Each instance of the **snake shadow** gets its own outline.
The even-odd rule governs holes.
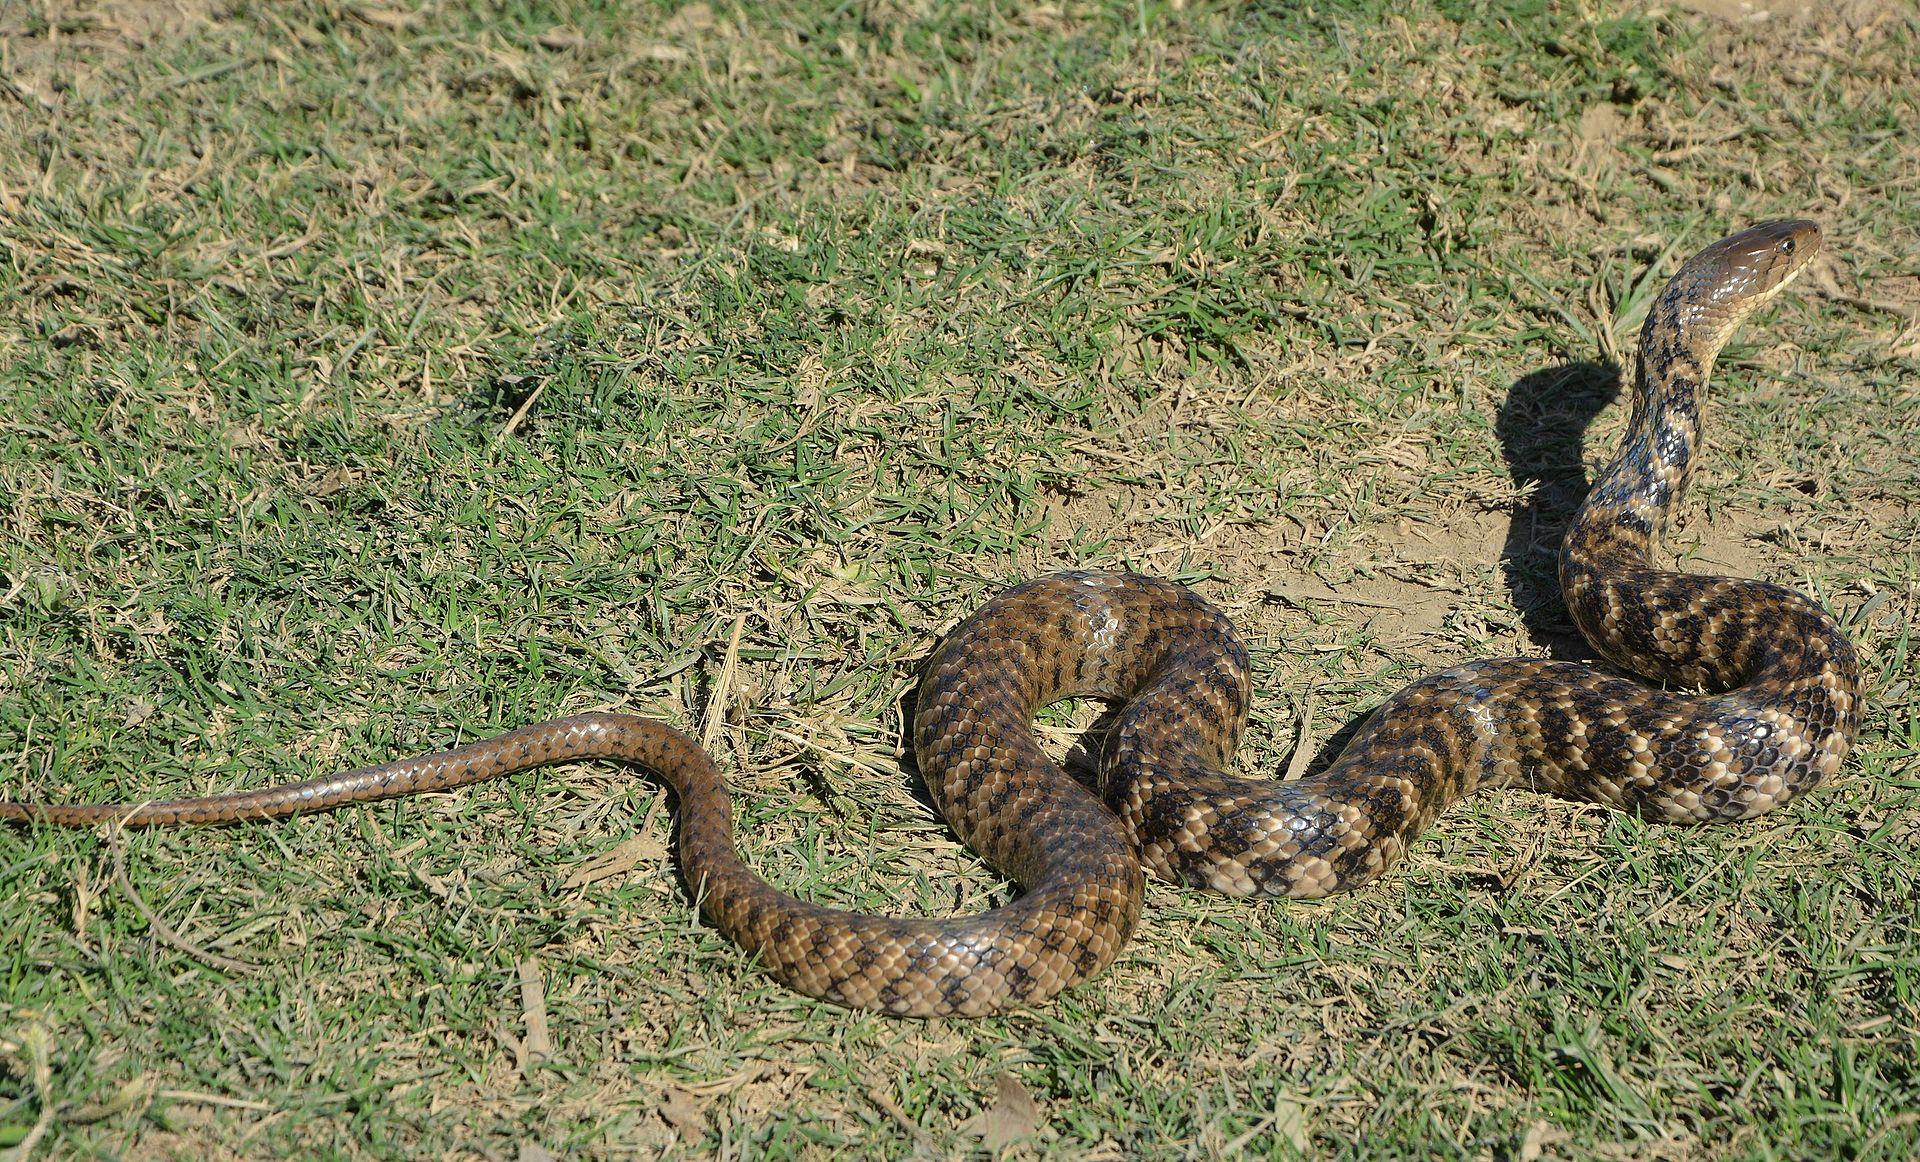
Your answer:
[[[1544,368],[1521,377],[1511,385],[1495,422],[1495,435],[1520,497],[1510,509],[1508,531],[1499,559],[1502,577],[1530,641],[1553,659],[1591,662],[1592,651],[1566,611],[1557,577],[1560,544],[1590,487],[1583,457],[1584,437],[1596,416],[1621,395],[1622,372],[1614,362],[1575,361]],[[1303,777],[1313,775],[1332,763],[1371,716],[1371,708],[1355,716],[1323,742],[1303,768]]]
[[[1509,514],[1509,525],[1500,560],[1501,573],[1530,641],[1553,658],[1575,661],[1591,660],[1592,652],[1572,622],[1560,594],[1557,559],[1562,538],[1590,487],[1583,458],[1584,436],[1596,416],[1621,395],[1621,367],[1613,362],[1573,361],[1531,372],[1512,383],[1495,421],[1495,435],[1519,495]],[[1095,790],[1098,754],[1121,707],[1110,705],[1067,751],[1064,766],[1079,781]],[[1320,743],[1302,771],[1308,777],[1331,764],[1372,714],[1371,708],[1354,717]],[[903,736],[900,764],[911,773],[911,793],[931,810],[934,806],[912,752],[910,738]],[[911,725],[920,689],[917,679],[900,700],[901,723]],[[925,656],[916,663],[916,672],[924,673]]]
[[[1590,487],[1582,455],[1583,437],[1595,417],[1621,394],[1622,374],[1618,364],[1583,361],[1557,365],[1526,375],[1512,384],[1494,426],[1508,469],[1522,495],[1511,511],[1508,533],[1501,556],[1502,576],[1531,641],[1557,659],[1574,660],[1590,659],[1591,652],[1566,611],[1558,582],[1558,556],[1562,538]]]
[[[1520,497],[1510,509],[1508,531],[1499,559],[1502,577],[1530,641],[1550,657],[1570,661],[1590,661],[1593,653],[1572,621],[1562,599],[1558,577],[1560,542],[1590,488],[1583,457],[1584,436],[1596,416],[1621,395],[1622,375],[1618,363],[1575,361],[1534,371],[1513,382],[1495,421],[1495,435]],[[1313,775],[1332,763],[1371,716],[1371,708],[1352,718],[1323,742],[1303,768],[1303,777]]]

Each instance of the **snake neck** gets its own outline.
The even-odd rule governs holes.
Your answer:
[[[1671,287],[1652,306],[1642,331],[1637,372],[1627,432],[1618,453],[1596,481],[1567,534],[1562,561],[1563,583],[1569,566],[1579,573],[1595,568],[1645,568],[1662,539],[1671,515],[1691,481],[1694,457],[1700,438],[1701,396],[1718,353],[1735,322],[1704,311],[1677,287]]]
[[[1655,680],[1725,686],[1751,673],[1754,659],[1744,657],[1733,670],[1702,672],[1662,616],[1646,617],[1640,609],[1687,607],[1711,579],[1656,569],[1651,558],[1690,482],[1701,430],[1701,395],[1719,351],[1745,312],[1704,306],[1684,269],[1653,304],[1642,330],[1638,365],[1627,431],[1616,456],[1598,478],[1564,537],[1560,559],[1561,590],[1569,613],[1589,643],[1611,661]],[[1728,579],[1729,592],[1753,584]]]
[[[1595,483],[1564,538],[1560,561],[1562,589],[1568,612],[1590,644],[1611,661],[1652,680],[1696,688],[1725,690],[1771,673],[1778,681],[1815,673],[1843,692],[1857,688],[1858,661],[1841,631],[1816,604],[1791,591],[1752,580],[1685,574],[1655,567],[1652,557],[1690,481],[1701,432],[1701,396],[1718,354],[1736,328],[1767,295],[1727,305],[1711,300],[1684,268],[1652,306],[1642,331],[1638,368],[1627,431],[1620,450]],[[1767,620],[1742,617],[1741,610],[1758,601],[1775,611]]]

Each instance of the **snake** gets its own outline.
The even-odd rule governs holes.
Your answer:
[[[1447,806],[1489,787],[1523,787],[1600,803],[1650,819],[1690,825],[1746,819],[1788,802],[1840,769],[1857,728],[1861,663],[1840,625],[1811,598],[1772,583],[1669,571],[1652,563],[1670,514],[1688,486],[1700,440],[1701,397],[1715,360],[1737,326],[1802,272],[1823,241],[1815,222],[1778,219],[1720,239],[1683,263],[1646,310],[1625,438],[1569,524],[1559,556],[1560,585],[1572,620],[1609,667],[1534,657],[1471,661],[1415,680],[1374,708],[1332,762],[1303,778],[1273,781],[1230,773],[1251,700],[1249,653],[1225,615],[1186,587],[1135,573],[1066,571],[1003,590],[950,632],[924,663],[912,715],[912,747],[929,796],[959,839],[1023,890],[977,914],[932,919],[837,910],[785,894],[749,869],[734,843],[728,785],[698,742],[664,721],[598,711],[543,721],[453,749],[275,787],[163,801],[68,804],[0,802],[0,819],[54,825],[146,826],[267,820],[469,784],[552,763],[615,759],[657,774],[677,796],[677,854],[688,889],[707,920],[785,986],[831,1003],[904,1016],[981,1016],[1039,1004],[1109,967],[1140,919],[1147,875],[1232,895],[1305,898],[1354,889],[1377,878]],[[1089,786],[1052,761],[1035,737],[1032,719],[1046,704],[1081,695],[1119,702]]]

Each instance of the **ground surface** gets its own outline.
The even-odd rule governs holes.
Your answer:
[[[1670,544],[1684,568],[1764,576],[1815,594],[1852,627],[1872,681],[1858,754],[1833,786],[1749,826],[1691,833],[1517,791],[1454,809],[1378,887],[1318,905],[1250,905],[1154,886],[1140,936],[1098,983],[1006,1020],[905,1022],[832,1010],[771,986],[696,918],[665,854],[672,809],[649,780],[599,765],[283,824],[128,835],[0,831],[0,1145],[48,1157],[551,1157],[953,1155],[1581,1158],[1909,1157],[1920,1143],[1916,616],[1920,612],[1919,19],[1908,4],[1096,4],[612,5],[173,4],[0,5],[0,795],[135,799],[254,786],[406,754],[593,706],[651,711],[702,733],[736,782],[749,857],[783,887],[845,907],[968,912],[1007,895],[926,807],[898,738],[916,660],[999,585],[1060,566],[1131,567],[1188,580],[1240,622],[1260,683],[1244,770],[1286,770],[1304,720],[1308,757],[1403,681],[1449,661],[1514,653],[1582,657],[1551,578],[1557,532],[1624,420],[1613,387],[1647,296],[1683,254],[1753,219],[1806,214],[1829,230],[1829,256],[1723,358],[1700,480]],[[1048,724],[1063,750],[1088,706]]]

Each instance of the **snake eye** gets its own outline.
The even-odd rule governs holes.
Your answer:
[[[1791,238],[1786,238],[1781,244],[1781,251],[1786,254],[1791,254],[1795,252],[1796,246],[1795,240]]]

